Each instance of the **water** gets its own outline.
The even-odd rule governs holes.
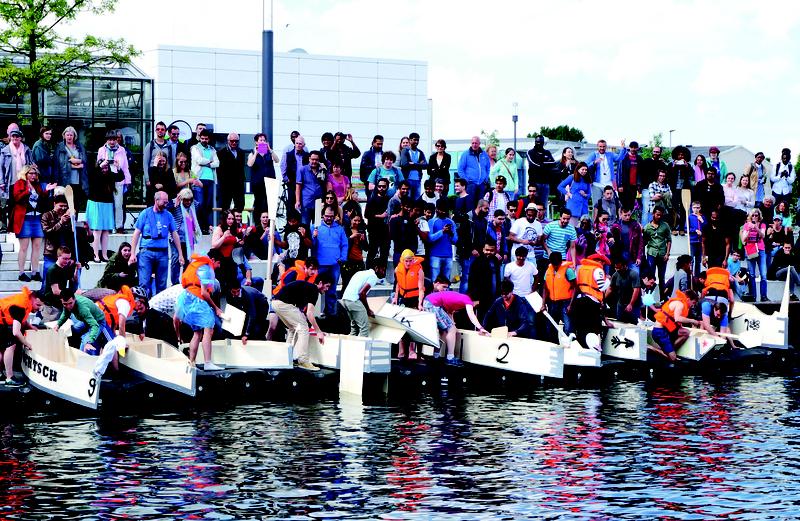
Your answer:
[[[219,409],[134,417],[70,419],[32,418],[22,423],[0,425],[0,519],[49,520],[98,519],[431,519],[442,518],[483,519],[796,519],[800,500],[800,418],[798,411],[800,376],[753,374],[712,381],[690,376],[667,385],[620,380],[598,388],[540,388],[523,395],[481,395],[438,391],[412,397],[404,404],[365,405],[328,399],[312,403],[261,403]]]

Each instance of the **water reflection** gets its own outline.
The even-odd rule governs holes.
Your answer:
[[[751,375],[712,381],[689,377],[669,386],[622,381],[594,389],[538,388],[525,395],[424,395],[404,404],[366,405],[351,401],[324,401],[308,404],[271,403],[174,414],[94,420],[33,421],[0,426],[0,519],[229,519],[352,518],[427,519],[451,516],[466,519],[722,519],[795,517],[800,498],[798,474],[798,377]]]

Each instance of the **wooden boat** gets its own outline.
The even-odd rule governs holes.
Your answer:
[[[22,370],[32,386],[48,394],[79,405],[97,410],[100,393],[100,379],[93,372],[97,358],[67,345],[65,333],[49,329],[27,331],[26,337],[32,346],[32,350],[22,350]]]
[[[140,377],[146,380],[190,396],[196,396],[196,368],[190,365],[188,357],[175,347],[163,341],[151,338],[139,339],[138,335],[128,335],[127,336],[128,345],[125,356],[119,356],[119,362]]]
[[[293,365],[292,346],[285,342],[262,341],[250,340],[245,346],[239,339],[229,339],[212,342],[212,362],[220,367],[234,369],[291,369]],[[205,363],[203,351],[200,347],[196,359],[197,364]]]

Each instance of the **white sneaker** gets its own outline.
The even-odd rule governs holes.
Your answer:
[[[208,362],[204,364],[204,370],[207,371],[216,371],[223,370],[223,368],[211,362]]]

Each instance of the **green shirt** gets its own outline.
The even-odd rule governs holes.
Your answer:
[[[644,227],[643,235],[646,247],[646,254],[650,256],[657,257],[666,255],[667,251],[667,245],[671,243],[671,229],[662,219],[657,228],[653,227],[653,221]]]
[[[87,339],[87,343],[93,343],[97,338],[100,332],[100,325],[105,323],[105,315],[101,309],[90,299],[81,295],[75,295],[75,305],[70,313],[65,309],[62,311],[57,323],[60,328],[73,314],[77,320],[87,324],[90,328]]]

